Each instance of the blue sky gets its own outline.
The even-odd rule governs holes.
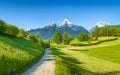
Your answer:
[[[0,0],[0,18],[8,23],[15,25],[20,28],[25,28],[23,29],[30,28],[41,28],[45,26],[50,24],[53,21],[57,22],[55,23],[59,23],[61,22],[66,18],[72,22],[74,24],[80,25],[85,27],[87,28],[94,25],[97,22],[102,21],[109,22],[112,24],[120,24],[120,1],[118,0]]]

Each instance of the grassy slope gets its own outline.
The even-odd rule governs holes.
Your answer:
[[[42,56],[44,52],[44,50],[37,45],[31,42],[24,39],[12,37],[2,36],[0,34],[0,75],[19,75],[29,67],[31,66],[39,60]]]
[[[56,47],[56,49],[51,49],[55,55],[56,61],[57,61],[56,70],[56,75],[61,75],[58,73],[65,73],[67,75],[81,75],[79,74],[85,75],[94,74],[98,75],[99,74],[107,74],[116,75],[116,73],[120,72],[120,64],[117,63],[120,63],[119,59],[120,55],[119,56],[120,51],[119,47],[118,47],[120,43],[120,39],[118,39],[118,40],[106,42],[102,43],[98,45],[91,46],[77,47],[69,47],[71,46],[64,47],[66,46],[62,47],[63,46]],[[67,61],[72,62],[73,62],[73,64],[69,64],[69,66]],[[105,51],[103,51],[107,49],[105,48],[109,48],[111,50],[109,51],[110,50]],[[63,68],[61,67],[63,67],[65,68],[61,71],[58,70]],[[111,59],[111,57],[112,57],[114,56],[114,59]],[[60,61],[66,61],[66,63],[62,62]],[[81,62],[80,63],[76,63],[76,61],[77,59],[77,62]],[[107,57],[105,56],[104,56],[105,55],[106,55],[107,53]],[[118,49],[115,51],[113,50]],[[115,55],[116,55],[118,56],[115,57]],[[102,50],[102,51],[99,50],[103,49]],[[102,56],[101,54],[103,54],[103,56]],[[57,52],[59,53],[54,53]],[[69,59],[66,59],[67,58]],[[105,60],[106,59],[108,60]],[[112,62],[113,61],[115,62]]]

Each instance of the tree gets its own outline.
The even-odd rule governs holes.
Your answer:
[[[34,34],[31,34],[27,36],[27,39],[35,43],[39,43],[40,41],[38,35]]]
[[[111,26],[108,26],[95,29],[92,33],[91,32],[92,37],[99,37],[112,36],[120,36],[120,25],[115,25]]]
[[[62,37],[61,33],[57,32],[53,35],[52,39],[54,43],[55,41],[56,44],[60,44],[62,41]]]
[[[18,36],[21,37],[26,37],[27,36],[27,32],[23,29],[19,29],[19,33]]]
[[[5,34],[7,27],[7,23],[2,20],[0,20],[0,34]]]
[[[88,34],[84,33],[82,33],[76,37],[78,40],[79,41],[87,41],[89,38]]]
[[[64,33],[63,38],[63,43],[65,44],[69,44],[72,39],[72,38],[68,33]]]
[[[95,29],[92,33],[91,31],[91,36],[94,37],[99,37],[99,34],[100,28]]]
[[[6,34],[12,36],[17,36],[19,32],[19,29],[15,26],[9,24],[8,26],[7,24]]]

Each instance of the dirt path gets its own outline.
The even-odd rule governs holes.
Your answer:
[[[21,75],[54,75],[55,66],[55,62],[54,58],[49,49],[47,49],[46,48],[45,53],[41,60],[35,65],[31,68],[29,69],[24,73]]]

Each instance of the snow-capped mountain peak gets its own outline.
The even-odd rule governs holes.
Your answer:
[[[68,19],[64,19],[64,21],[58,25],[60,26],[59,27],[63,26],[67,26],[72,27],[72,21],[71,23]]]
[[[57,26],[57,25],[54,21],[49,25],[52,26]]]
[[[105,22],[101,21],[99,22],[97,22],[95,26],[99,27],[103,27],[111,24],[109,22]]]

